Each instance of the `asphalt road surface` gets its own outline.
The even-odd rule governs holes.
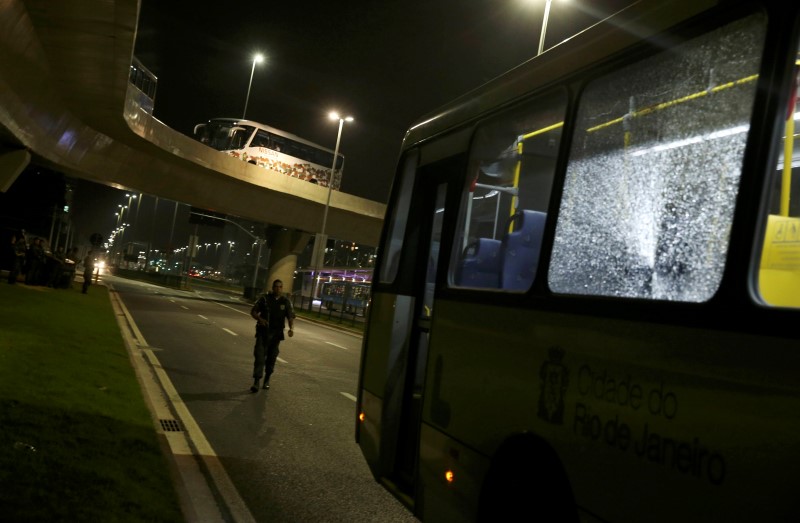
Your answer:
[[[283,340],[270,390],[250,393],[255,322],[249,317],[249,305],[235,297],[207,292],[187,292],[107,276],[155,354],[256,521],[263,522],[410,522],[419,521],[374,480],[354,439],[355,399],[362,338],[299,319],[295,322],[295,337]]]

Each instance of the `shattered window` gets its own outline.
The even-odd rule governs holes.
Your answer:
[[[592,82],[586,89],[580,103],[567,171],[548,277],[551,290],[561,293],[700,302],[710,299],[717,290],[722,276],[756,86],[764,35],[765,18],[755,14]]]

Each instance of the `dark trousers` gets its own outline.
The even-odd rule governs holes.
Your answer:
[[[267,383],[274,370],[275,363],[279,354],[280,333],[270,332],[265,329],[258,329],[254,349],[254,356],[253,379],[260,380],[263,374]]]
[[[92,271],[85,271],[84,274],[84,280],[82,288],[82,293],[87,293],[89,287],[91,283],[92,277]]]
[[[25,276],[25,283],[28,285],[39,285],[41,284],[43,264],[39,260],[35,260],[30,263]]]
[[[12,262],[12,266],[8,276],[8,284],[15,284],[17,280],[18,276],[21,272],[23,265],[23,259],[20,257],[15,257]]]

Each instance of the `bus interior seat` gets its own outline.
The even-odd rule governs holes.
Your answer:
[[[501,266],[500,259],[501,241],[488,238],[479,238],[466,247],[461,267],[460,276],[458,284],[466,287],[489,288],[500,288],[500,270]]]
[[[546,217],[546,213],[530,210],[523,210],[514,214],[509,221],[509,226],[504,230],[508,231],[511,224],[515,225],[515,230],[506,233],[502,241],[502,260],[501,285],[504,290],[527,291],[531,285],[536,273]]]

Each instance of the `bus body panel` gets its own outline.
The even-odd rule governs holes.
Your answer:
[[[382,399],[365,389],[361,390],[360,411],[364,417],[363,421],[359,425],[359,432],[358,443],[364,456],[366,461],[376,480],[380,480],[380,465],[379,461],[380,453],[380,445],[381,427],[380,422],[382,415]]]
[[[362,362],[362,374],[369,377],[362,382],[361,389],[370,396],[362,395],[360,407],[367,421],[360,423],[363,428],[366,424],[370,430],[359,431],[359,443],[363,451],[369,453],[377,449],[377,459],[368,460],[371,469],[376,478],[387,477],[392,469],[396,453],[399,411],[399,406],[404,390],[405,359],[409,341],[411,317],[415,301],[412,297],[380,294],[372,297],[369,315],[371,325],[370,336],[365,339],[364,356]]]
[[[625,522],[652,521],[800,521],[797,469],[800,464],[800,343],[798,239],[798,163],[794,145],[800,142],[791,124],[800,72],[800,7],[767,0],[706,2],[642,0],[619,17],[597,25],[420,121],[407,134],[386,221],[409,227],[385,227],[376,270],[392,267],[373,287],[360,376],[359,407],[374,419],[360,425],[360,444],[375,477],[423,521],[496,520],[485,510],[500,507],[490,491],[499,470],[563,486],[582,521]],[[493,192],[512,191],[516,198],[524,188],[503,164],[506,159],[520,173],[552,172],[551,186],[537,185],[535,205],[517,205],[538,221],[532,277],[517,287],[495,282],[497,266],[483,248],[466,249],[477,235],[482,246],[502,245],[515,229],[508,221],[495,238],[477,227],[496,224],[477,212]],[[672,251],[651,249],[653,255],[675,254],[677,262],[658,268],[678,282],[693,269],[680,258],[714,265],[713,279],[695,295],[643,286],[635,292],[606,284],[605,277],[666,283],[625,260],[614,273],[608,261],[622,260],[630,243],[608,241],[598,217],[629,195],[639,196],[632,219],[616,221],[620,238],[670,238]],[[532,119],[522,138],[546,131],[553,135],[551,150],[523,148],[482,149],[481,135],[505,137],[504,117],[548,115],[548,93],[560,91],[569,99],[556,109],[563,115],[548,128]],[[523,518],[545,517],[551,498],[522,481],[524,493],[516,497],[533,512]],[[584,180],[610,180],[624,189],[637,176],[646,181],[670,181],[671,186],[626,191],[579,184]],[[490,268],[490,283],[464,283],[465,258]],[[414,483],[400,485],[396,456],[416,458]],[[426,218],[432,199],[422,195],[435,186],[449,192],[435,203],[443,224]],[[598,90],[603,81],[643,63],[642,74]],[[432,266],[425,246],[432,229],[441,263]],[[581,150],[610,128],[608,149]],[[400,399],[422,401],[420,419],[408,415]],[[518,469],[506,451],[530,443],[533,452],[521,453]],[[419,378],[422,369],[424,388],[412,397],[402,390]],[[650,151],[635,142],[655,144],[651,164],[632,159]],[[447,170],[457,157],[469,159],[462,173]],[[540,465],[529,456],[555,457],[556,467]],[[660,215],[669,216],[651,231],[641,224]],[[603,161],[616,158],[626,164],[602,170]],[[701,59],[708,48],[720,53],[718,61]],[[562,225],[570,219],[582,226],[570,234]],[[724,144],[716,149],[691,148],[698,143]],[[607,251],[575,248],[593,242]],[[618,104],[608,112],[594,100]],[[684,70],[697,72],[696,78],[678,78]],[[682,216],[696,217],[694,232]],[[727,214],[712,214],[721,201]],[[648,69],[647,59],[666,57]]]
[[[797,337],[767,333],[762,335],[562,314],[516,308],[437,300],[430,354],[431,361],[445,361],[440,372],[428,373],[423,417],[431,429],[459,436],[445,445],[422,442],[421,485],[435,483],[455,449],[464,456],[463,445],[478,450],[488,463],[498,446],[514,433],[533,432],[548,441],[562,459],[578,501],[607,521],[638,521],[630,516],[658,506],[647,521],[780,521],[792,514],[800,516],[797,492],[800,457],[800,386],[796,376],[800,363]],[[468,476],[467,494],[474,495],[485,468],[466,467],[457,475]],[[451,497],[439,492],[439,503],[455,506],[463,504],[457,485]],[[487,353],[498,352],[489,372],[484,364]],[[641,484],[658,485],[659,489],[641,490]],[[509,327],[500,331],[491,327],[500,323]],[[517,398],[505,403],[499,398]]]
[[[485,456],[449,437],[439,429],[423,422],[420,433],[420,466],[418,490],[418,505],[416,513],[421,519],[429,521],[469,521],[477,510],[482,480],[489,467],[490,460]],[[453,473],[452,482],[448,481],[445,475],[448,471]],[[441,503],[444,498],[449,503]]]

